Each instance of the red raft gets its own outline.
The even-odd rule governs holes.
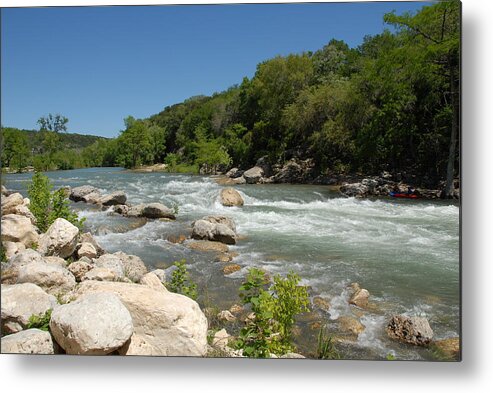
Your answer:
[[[416,194],[403,193],[395,192],[390,192],[390,196],[392,197],[399,198],[416,199],[417,199],[420,197]]]

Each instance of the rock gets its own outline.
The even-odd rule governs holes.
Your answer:
[[[2,216],[10,214],[16,214],[16,208],[17,206],[21,206],[24,204],[24,200],[21,194],[19,193],[14,193],[10,195],[2,198],[1,203],[1,212]]]
[[[112,281],[123,280],[123,278],[119,278],[115,273],[115,271],[108,268],[100,267],[96,267],[91,269],[83,275],[80,279],[81,282],[86,280],[105,281]]]
[[[186,235],[181,234],[179,235],[171,235],[167,237],[167,241],[171,242],[169,243],[179,244],[183,243],[187,238]]]
[[[213,236],[213,232],[215,227],[215,225],[209,222],[202,219],[196,221],[192,223],[192,231],[191,236],[193,239],[204,240],[212,240]]]
[[[144,275],[143,275],[140,280],[140,284],[145,285],[153,289],[160,291],[162,290],[167,291],[167,290],[163,284],[163,283],[157,275],[153,273],[148,273]]]
[[[339,189],[340,192],[344,195],[350,197],[357,197],[359,198],[367,196],[367,194],[369,190],[366,186],[360,183],[355,183],[347,184],[347,183],[342,185]]]
[[[364,331],[365,327],[355,318],[348,316],[340,316],[337,320],[342,330],[346,332],[349,332],[355,335],[358,335]]]
[[[155,274],[157,276],[161,283],[166,283],[166,273],[164,269],[155,269],[150,272],[151,274]]]
[[[109,293],[89,293],[68,304],[61,305],[54,310],[50,322],[50,329],[57,343],[69,354],[96,355],[105,355],[121,347],[130,339],[134,330],[131,315],[116,295]]]
[[[1,338],[1,353],[22,354],[45,354],[50,355],[55,354],[55,347],[50,333],[49,332],[36,329],[29,329],[16,333]]]
[[[227,244],[232,245],[236,244],[236,233],[233,231],[227,226],[223,224],[216,224],[213,231],[213,238],[209,240],[215,241],[219,241],[219,242]]]
[[[411,344],[415,345],[424,346],[428,345],[431,341],[433,337],[433,332],[427,319],[423,317],[409,317],[402,315],[392,316],[386,328],[387,333],[391,338]]]
[[[215,333],[212,342],[212,346],[220,349],[225,350],[231,337],[224,328]]]
[[[232,218],[224,216],[206,216],[201,219],[207,221],[213,224],[221,224],[225,225],[229,228],[234,232],[236,233],[236,226]]]
[[[229,310],[231,314],[237,314],[241,313],[244,309],[243,307],[237,304],[235,304],[231,306]]]
[[[21,267],[18,272],[17,283],[32,283],[37,285],[50,294],[56,295],[70,291],[75,287],[76,283],[75,276],[66,269],[57,265],[52,265],[45,263],[34,262]]]
[[[5,255],[7,259],[8,260],[15,255],[22,252],[26,250],[26,248],[24,244],[20,242],[16,242],[6,241],[1,243],[4,249]]]
[[[1,217],[1,240],[4,241],[19,242],[23,243],[27,248],[39,243],[39,236],[36,229],[29,218],[19,215],[9,214]]]
[[[349,304],[351,304],[361,308],[368,306],[368,299],[370,295],[368,291],[368,290],[359,288],[361,289],[357,289],[351,297],[349,301]]]
[[[112,254],[105,254],[100,257],[93,260],[95,267],[101,268],[105,268],[111,270],[115,276],[115,280],[122,280],[125,276],[125,271],[123,265],[122,259],[118,255]],[[95,275],[96,273],[101,274],[106,273],[103,271],[98,271],[91,274]]]
[[[219,242],[210,241],[206,241],[200,240],[202,241],[195,241],[188,243],[188,247],[191,249],[199,251],[211,251],[215,252],[224,253],[228,251],[229,249],[227,245]]]
[[[20,252],[11,257],[7,264],[2,265],[2,273],[1,278],[3,284],[16,284],[20,268],[30,263],[35,262],[42,263],[46,263],[44,259],[37,251],[31,249],[27,249]]]
[[[264,171],[261,167],[257,166],[254,166],[248,170],[243,173],[243,177],[245,180],[247,184],[254,184],[259,182],[264,175]]]
[[[84,201],[83,197],[91,193],[95,192],[99,192],[95,187],[87,185],[83,185],[85,186],[81,186],[73,188],[72,187],[69,197],[69,199],[74,201],[76,202],[80,201]]]
[[[445,357],[450,359],[457,360],[460,358],[460,339],[461,338],[457,337],[450,338],[436,341],[433,342],[433,347],[438,350],[439,354]]]
[[[102,197],[99,191],[94,191],[81,197],[81,200],[84,202],[94,204],[101,204],[101,199]]]
[[[127,213],[125,214],[129,217],[140,217],[142,216],[142,212],[145,205],[143,204],[139,204],[137,205],[136,205],[129,207]]]
[[[129,207],[126,205],[115,205],[113,209],[113,210],[115,213],[123,215],[127,215],[128,211],[129,211]]]
[[[148,218],[168,218],[173,220],[176,218],[173,210],[160,203],[151,203],[144,205],[142,211],[141,216]]]
[[[104,206],[123,205],[124,205],[127,199],[126,194],[122,191],[116,191],[104,196],[100,199],[100,203]]]
[[[70,264],[67,269],[73,274],[77,282],[80,282],[86,273],[93,269],[93,265],[89,263],[82,261],[77,261]]]
[[[238,191],[233,188],[226,188],[221,190],[220,196],[221,204],[228,207],[233,206],[242,206],[244,205],[244,201],[242,197]]]
[[[112,255],[117,256],[121,260],[123,267],[124,275],[134,282],[139,282],[144,275],[148,273],[147,268],[142,260],[138,256],[132,255],[128,255],[122,252],[117,252]]]
[[[217,314],[217,318],[222,321],[231,322],[235,321],[236,319],[236,318],[231,312],[227,310],[223,310]]]
[[[229,253],[223,253],[225,254],[221,254],[216,257],[215,261],[225,263],[231,262],[233,258]]]
[[[223,269],[223,273],[226,275],[228,275],[240,270],[241,270],[241,266],[240,266],[237,264],[227,264]]]
[[[66,261],[62,258],[54,256],[47,256],[42,259],[48,264],[58,266],[64,268],[68,267],[67,266],[67,261]]]
[[[33,315],[41,315],[46,313],[49,309],[53,309],[56,306],[57,302],[55,297],[47,294],[43,289],[36,285],[31,283],[23,283],[25,284],[5,285],[1,284],[1,330],[2,334],[16,333],[26,328],[29,322],[29,318]]]
[[[244,171],[241,171],[238,167],[237,169],[236,167],[231,169],[224,175],[230,178],[237,178],[243,175]]]
[[[129,341],[122,346],[118,351],[119,355],[134,356],[160,356],[160,353],[158,349],[154,348],[154,346],[146,340],[145,336],[134,333],[131,337]]]
[[[242,176],[240,176],[240,177],[232,179],[233,184],[239,184],[237,185],[246,184],[246,179]]]
[[[92,258],[96,258],[98,255],[96,248],[90,243],[84,242],[85,243],[81,243],[81,244],[77,251],[77,254],[79,258],[85,257]]]
[[[142,354],[150,354],[160,356],[205,356],[207,347],[207,319],[196,302],[185,296],[165,291],[158,291],[143,285],[112,282],[83,281],[77,290],[78,296],[88,293],[102,292],[116,294],[131,314],[136,335],[145,338],[147,352]]]
[[[331,306],[329,301],[324,298],[319,296],[315,296],[312,302],[315,307],[327,312],[330,308]]]
[[[313,179],[313,172],[315,165],[313,159],[301,160],[296,158],[292,158],[292,159],[286,162],[278,171],[273,178],[273,182],[278,183],[305,183],[312,179]]]
[[[80,235],[79,241],[81,244],[84,243],[89,243],[94,246],[97,252],[98,256],[102,256],[105,252],[102,248],[97,242],[94,238],[91,233],[84,233]]]
[[[7,189],[4,185],[1,185],[1,195],[3,196],[7,196],[9,195],[9,191]]]
[[[42,255],[51,256],[51,255],[58,256],[62,258],[66,258],[72,255],[76,249],[79,232],[79,229],[68,221],[62,218],[57,218],[44,234],[39,237],[39,251]]]
[[[290,352],[285,354],[279,357],[282,359],[305,359],[305,356],[302,355],[297,353]]]

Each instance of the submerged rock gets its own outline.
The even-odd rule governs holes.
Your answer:
[[[396,315],[398,316],[393,316],[387,325],[386,329],[388,336],[394,339],[418,346],[425,346],[429,344],[433,337],[433,332],[427,319],[423,317],[410,317],[402,315]]]
[[[230,265],[226,265],[223,269],[223,273],[226,275],[228,275],[240,270],[241,270],[241,266],[237,264],[228,264]]]
[[[223,253],[228,252],[229,249],[227,245],[219,242],[199,240],[200,241],[194,241],[187,244],[189,248],[194,250],[201,251],[210,251],[214,252]]]

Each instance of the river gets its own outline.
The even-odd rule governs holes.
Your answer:
[[[428,318],[437,339],[459,336],[460,318],[459,206],[457,202],[445,201],[345,198],[326,186],[302,185],[242,185],[236,187],[246,201],[244,207],[224,207],[217,201],[221,187],[211,177],[157,173],[135,173],[116,168],[91,168],[47,173],[55,187],[91,184],[105,193],[124,190],[131,204],[146,202],[161,202],[168,206],[178,206],[179,213],[176,222],[151,221],[130,231],[128,219],[110,215],[82,203],[71,205],[87,218],[86,224],[101,245],[109,252],[120,250],[140,256],[149,267],[171,265],[173,261],[185,258],[194,279],[219,307],[227,308],[238,302],[237,289],[250,266],[261,267],[273,274],[286,274],[290,269],[302,276],[302,283],[310,286],[312,294],[327,299],[331,306],[321,317],[337,335],[335,320],[341,316],[355,316],[366,328],[355,340],[341,344],[340,350],[344,358],[383,359],[390,353],[398,359],[434,359],[429,350],[397,343],[387,338],[384,327],[392,314],[422,315]],[[207,253],[190,250],[185,244],[174,244],[166,239],[171,235],[188,234],[192,220],[211,214],[228,215],[235,220],[241,239],[231,250],[239,254],[233,261],[243,269],[225,277],[221,269],[223,264]],[[371,310],[366,312],[358,312],[348,306],[349,291],[347,285],[355,281],[370,291]],[[313,350],[318,332],[309,328],[309,322],[304,322],[296,342],[306,352]],[[6,187],[25,194],[31,174],[5,175]]]

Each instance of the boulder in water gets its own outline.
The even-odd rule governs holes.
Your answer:
[[[257,166],[254,166],[243,173],[243,177],[245,180],[247,184],[254,184],[259,183],[261,179],[264,175],[264,171],[261,167]]]
[[[410,317],[402,315],[396,315],[398,316],[393,316],[387,325],[386,329],[388,336],[394,339],[411,344],[421,346],[427,346],[431,341],[433,337],[433,332],[427,319],[423,317]]]
[[[88,185],[83,185],[85,186],[81,186],[73,188],[72,187],[69,197],[69,199],[75,202],[81,201],[85,201],[83,197],[91,193],[95,192],[99,192],[95,187]]]
[[[244,205],[244,201],[242,197],[238,191],[233,188],[225,188],[221,190],[220,196],[221,204],[225,206],[231,207],[232,206],[242,206]]]
[[[124,205],[127,199],[126,194],[122,191],[118,190],[102,197],[99,202],[104,206],[123,205]]]

